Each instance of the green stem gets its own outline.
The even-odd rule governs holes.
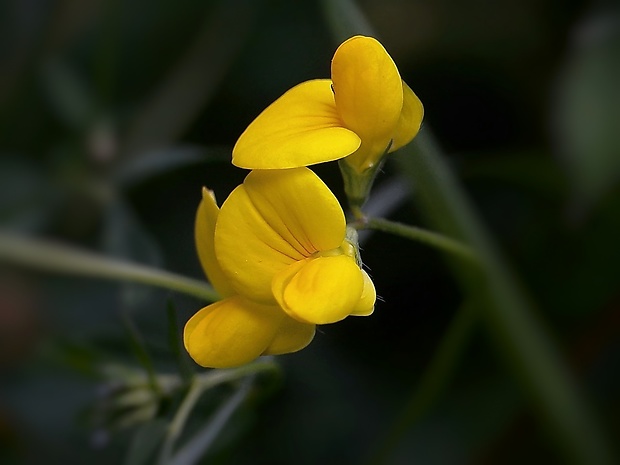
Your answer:
[[[192,465],[198,463],[219,435],[230,419],[233,414],[246,398],[251,391],[253,376],[245,378],[243,383],[238,389],[227,401],[223,403],[205,425],[190,439],[183,446],[170,460],[169,465]]]
[[[412,240],[417,241],[436,248],[443,251],[451,253],[476,263],[477,259],[472,249],[458,241],[441,234],[421,228],[392,221],[381,218],[366,218],[357,221],[351,224],[355,229],[371,229],[397,235]]]
[[[211,286],[204,282],[172,273],[136,264],[110,258],[52,242],[22,237],[0,232],[0,260],[48,272],[79,275],[100,278],[135,282],[165,288],[196,297],[208,301],[217,301],[220,297]]]
[[[191,383],[187,393],[168,428],[166,436],[159,456],[158,465],[165,465],[169,463],[171,458],[174,446],[178,438],[181,434],[190,415],[195,405],[208,386],[198,381],[198,378],[194,378]]]
[[[205,374],[195,376],[192,380],[188,391],[168,428],[167,434],[159,456],[158,465],[164,465],[170,463],[174,447],[185,426],[186,423],[195,405],[205,391],[215,386],[223,383],[237,380],[262,372],[279,372],[279,367],[271,357],[265,357],[256,361],[234,369],[221,369],[209,371]]]
[[[342,175],[345,193],[351,210],[356,219],[361,219],[363,216],[362,209],[368,198],[376,177],[381,170],[385,162],[385,159],[392,144],[391,140],[389,145],[381,156],[378,162],[361,173],[348,163],[346,158],[339,160],[338,164]]]
[[[484,312],[483,316],[491,335],[534,405],[534,409],[570,464],[604,464],[613,463],[611,448],[579,392],[575,382],[557,349],[535,315],[532,305],[486,231],[446,162],[430,132],[426,129],[420,133],[413,143],[401,150],[402,156],[396,157],[401,170],[417,188],[417,200],[437,229],[470,245],[479,259],[481,276],[458,263],[454,263],[456,273],[465,292],[482,300]]]
[[[202,375],[197,376],[197,382],[206,389],[208,389],[219,384],[236,380],[243,378],[247,376],[263,372],[269,372],[278,373],[280,369],[279,366],[272,357],[263,357],[253,362],[236,368],[228,369],[222,369],[214,370]]]

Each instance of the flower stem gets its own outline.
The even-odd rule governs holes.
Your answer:
[[[381,170],[384,164],[386,156],[391,145],[391,141],[378,162],[372,166],[361,172],[349,164],[346,159],[341,159],[338,163],[343,179],[345,193],[351,210],[356,219],[362,218],[362,208],[368,199],[371,189],[378,174]]]
[[[163,446],[159,455],[158,465],[164,465],[170,463],[176,441],[178,440],[193,409],[203,393],[207,390],[217,385],[227,382],[236,380],[262,372],[277,372],[280,368],[271,357],[264,357],[256,361],[237,368],[212,370],[204,374],[198,375],[193,378],[191,382],[187,393],[169,426]]]
[[[458,241],[441,234],[421,228],[396,222],[381,218],[363,218],[351,224],[357,229],[371,229],[397,235],[411,240],[418,241],[446,252],[454,254],[476,263],[477,259],[472,249]]]
[[[191,383],[187,393],[168,428],[164,443],[159,456],[158,465],[166,465],[170,461],[175,443],[181,434],[188,419],[195,405],[204,391],[206,390],[206,386],[198,381],[198,378],[194,378]]]
[[[217,301],[220,297],[211,286],[204,282],[158,269],[106,257],[49,241],[21,237],[14,235],[0,232],[0,260],[48,272],[79,275],[91,277],[135,282],[165,288],[196,297],[208,301]]]
[[[223,403],[205,425],[191,438],[182,447],[169,461],[169,465],[192,465],[198,463],[213,443],[224,427],[228,422],[235,411],[248,396],[251,391],[253,380],[253,376],[249,376],[229,399]]]
[[[253,362],[236,368],[228,369],[221,369],[213,370],[205,374],[197,376],[197,381],[204,389],[208,389],[216,385],[235,380],[251,375],[263,372],[279,373],[280,369],[278,364],[274,361],[273,357],[263,357]]]

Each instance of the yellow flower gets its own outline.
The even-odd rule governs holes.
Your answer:
[[[339,321],[349,315],[367,315],[372,313],[376,296],[372,281],[358,265],[356,247],[347,240],[345,218],[337,199],[320,179],[306,167],[286,170],[261,170],[250,172],[242,185],[237,187],[219,210],[211,194],[206,190],[197,213],[196,240],[200,260],[209,279],[224,299],[201,310],[188,321],[184,334],[185,346],[196,362],[204,366],[225,367],[244,364],[263,354],[281,354],[300,350],[312,341],[316,325]]]
[[[402,80],[394,62],[382,45],[373,37],[355,36],[342,43],[336,51],[332,61],[331,79],[310,80],[292,88],[261,113],[248,127],[240,137],[233,150],[233,165],[249,169],[283,169],[310,165],[348,157],[347,161],[359,174],[375,166],[386,152],[392,152],[410,142],[418,132],[423,116],[423,107],[416,95]]]
[[[187,322],[184,331],[184,344],[188,352],[197,363],[205,367],[222,368],[243,365],[264,354],[278,355],[297,351],[308,345],[314,337],[315,326],[298,322],[289,317],[276,305],[265,305],[254,302],[237,295],[216,259],[214,247],[215,229],[219,214],[219,210],[212,192],[203,188],[203,197],[196,214],[195,231],[195,239],[200,262],[208,279],[223,299],[200,310]]]

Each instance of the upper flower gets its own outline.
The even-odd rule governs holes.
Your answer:
[[[279,169],[305,166],[348,157],[346,161],[360,173],[374,166],[386,152],[391,152],[410,142],[419,130],[423,115],[423,107],[416,95],[402,80],[394,62],[382,45],[373,37],[355,36],[342,43],[336,51],[332,61],[331,78],[307,81],[291,89],[262,112],[248,127],[240,137],[233,150],[233,165],[250,169]]]
[[[313,338],[315,325],[336,322],[350,315],[367,315],[372,313],[376,296],[373,284],[358,262],[356,246],[347,240],[344,214],[336,198],[322,181],[308,168],[282,170],[262,170],[250,172],[242,185],[237,187],[219,209],[207,191],[197,213],[196,238],[199,257],[209,279],[224,299],[201,310],[186,324],[184,340],[188,352],[200,365],[216,367],[240,365],[261,355],[293,352],[306,346]]]

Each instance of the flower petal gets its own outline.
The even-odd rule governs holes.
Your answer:
[[[302,260],[316,251],[334,249],[339,247],[344,237],[346,228],[344,214],[337,200],[324,183],[308,167],[284,170],[259,170],[251,172],[242,185],[233,191],[222,207],[217,223],[215,235],[215,251],[219,263],[238,293],[262,303],[274,303],[270,285],[274,275],[296,261]]]
[[[357,304],[351,313],[351,315],[358,316],[367,316],[373,313],[374,309],[374,305],[376,300],[376,293],[375,289],[374,284],[368,274],[363,269],[361,271],[364,281],[363,289],[362,294]]]
[[[192,358],[201,366],[216,368],[224,368],[242,365],[251,361],[263,354],[273,341],[285,315],[277,306],[270,306],[260,305],[246,300],[239,296],[234,296],[210,305],[197,312],[187,323],[184,330],[184,342],[186,349]]]
[[[403,102],[403,94],[402,81],[395,63],[381,44],[373,37],[355,36],[342,43],[336,51],[332,61],[331,72],[335,96],[336,107],[345,126],[355,132],[362,140],[364,156],[357,158],[379,157],[385,152],[400,118]],[[373,164],[372,160],[365,162]]]
[[[312,258],[294,264],[274,277],[273,286],[273,292],[276,299],[285,312],[298,321],[317,324],[333,323],[342,320],[354,310],[362,294],[364,283],[361,271],[353,259],[345,255]]]
[[[314,337],[315,331],[315,325],[303,323],[295,320],[284,314],[284,317],[276,334],[274,339],[268,348],[264,352],[265,355],[277,355],[299,351],[307,346],[311,342]]]
[[[306,258],[276,232],[257,210],[243,185],[240,185],[232,192],[221,208],[215,231],[215,251],[218,262],[234,288],[236,292],[260,303],[275,303],[271,291],[271,282],[273,275],[297,261]]]
[[[198,256],[203,269],[208,279],[215,289],[223,298],[234,294],[233,288],[224,274],[215,256],[214,243],[215,227],[219,212],[213,192],[203,188],[202,195],[202,199],[197,210],[195,222],[195,239]]]
[[[424,111],[422,103],[410,87],[403,81],[403,105],[399,121],[393,136],[393,142],[390,148],[390,153],[409,143],[417,134],[420,128],[424,115]]]
[[[339,247],[345,235],[346,221],[341,207],[336,197],[317,175],[307,168],[299,168],[287,170],[261,170],[251,172],[244,181],[244,186],[254,206],[269,225],[302,255],[306,257],[317,251],[331,250]]]
[[[239,138],[233,150],[232,163],[239,167],[249,169],[278,169],[300,167],[340,159],[354,152],[361,144],[358,136],[343,126],[335,106],[330,80],[311,80],[293,87],[263,111],[248,127]]]

